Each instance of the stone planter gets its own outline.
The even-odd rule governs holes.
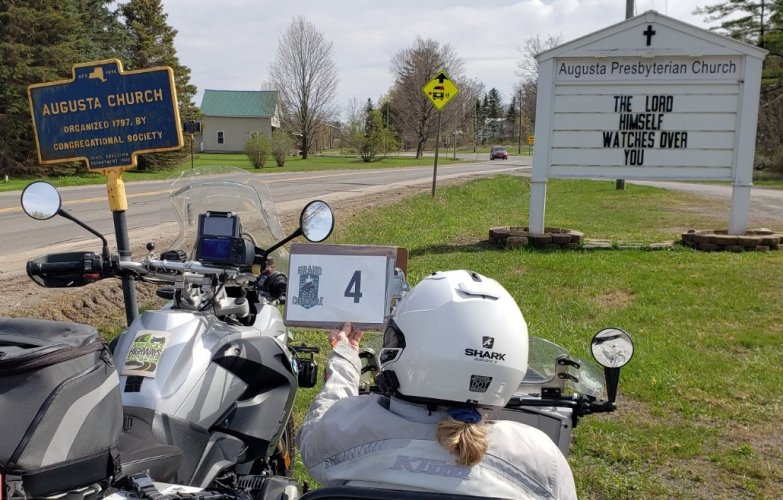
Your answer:
[[[584,236],[583,233],[563,228],[556,228],[548,227],[544,228],[544,234],[536,235],[530,234],[527,227],[513,227],[498,227],[489,229],[489,241],[495,245],[504,248],[534,247],[548,249],[578,248],[581,244]]]
[[[751,251],[762,251],[779,250],[783,236],[767,229],[748,230],[744,235],[730,235],[724,230],[690,230],[682,234],[682,241],[685,246],[704,251],[730,251],[734,252]]]

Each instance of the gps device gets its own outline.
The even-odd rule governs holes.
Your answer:
[[[209,211],[199,215],[198,236],[196,250],[196,259],[200,262],[213,265],[241,267],[252,265],[255,255],[255,249],[252,243],[241,237],[241,223],[238,215],[230,212],[215,212]]]

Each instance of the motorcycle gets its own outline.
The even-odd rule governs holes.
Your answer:
[[[223,202],[235,203],[235,194],[218,196],[224,188],[246,193],[246,185],[197,175],[194,182],[176,184],[171,195],[182,232],[173,248],[193,248],[189,261],[182,251],[166,252],[157,258],[148,244],[148,255],[139,261],[117,255],[82,253],[44,256],[28,263],[28,274],[43,286],[77,286],[110,276],[129,276],[166,285],[159,293],[172,301],[163,310],[147,311],[117,338],[113,358],[120,371],[124,411],[133,425],[123,436],[134,431],[142,437],[133,445],[120,446],[121,456],[144,448],[139,441],[159,453],[161,445],[185,451],[182,462],[173,473],[160,472],[142,453],[137,463],[124,465],[123,479],[95,494],[108,498],[146,498],[146,494],[193,495],[197,498],[295,498],[306,500],[348,498],[444,498],[469,500],[468,496],[347,486],[325,487],[310,491],[286,477],[292,446],[290,411],[296,386],[314,387],[318,372],[311,355],[317,348],[293,345],[276,306],[285,291],[284,277],[274,271],[268,261],[285,262],[285,254],[271,255],[286,242],[302,233],[310,241],[323,241],[331,231],[334,217],[326,204],[317,201],[303,210],[298,231],[283,239],[264,185],[241,214],[241,221],[234,220]],[[581,418],[594,413],[614,411],[620,370],[633,357],[633,343],[627,332],[614,328],[599,331],[590,343],[594,359],[605,368],[603,376],[593,364],[573,356],[556,344],[531,336],[529,364],[525,378],[506,407],[491,414],[492,419],[516,420],[544,431],[567,457],[572,433]],[[359,354],[363,364],[360,392],[378,391],[374,380],[379,368],[380,337],[368,339]],[[42,186],[31,191],[28,199],[58,199],[56,208],[23,200],[27,212],[41,218],[59,213],[59,193]],[[273,241],[254,240],[247,232],[249,212],[264,214],[258,238],[274,236]],[[395,300],[409,288],[400,269],[395,271]],[[160,342],[159,355],[151,360],[142,356],[154,344]]]
[[[278,305],[285,301],[287,277],[275,269],[288,258],[281,246],[299,235],[314,243],[327,239],[335,223],[330,205],[318,200],[308,203],[301,212],[299,228],[285,238],[267,186],[240,169],[198,169],[185,172],[171,184],[170,200],[181,231],[171,250],[156,255],[154,243],[147,243],[147,255],[137,261],[126,255],[110,254],[104,237],[102,252],[74,252],[46,255],[27,262],[27,273],[37,284],[47,287],[83,286],[111,276],[158,284],[157,294],[169,301],[162,309],[144,311],[110,345],[119,375],[124,420],[119,442],[121,473],[107,481],[66,493],[70,499],[105,496],[117,490],[155,493],[154,481],[217,491],[258,491],[271,488],[268,479],[290,474],[293,451],[293,425],[291,413],[297,388],[315,386],[318,369],[312,356],[319,348],[295,344],[283,321]],[[24,211],[34,219],[47,219],[59,214],[98,234],[62,209],[60,193],[48,183],[34,182],[21,194]],[[290,482],[282,478],[273,486],[284,491]]]

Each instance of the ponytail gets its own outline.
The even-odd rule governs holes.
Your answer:
[[[478,464],[483,458],[488,448],[487,436],[489,429],[489,425],[481,421],[481,415],[474,409],[469,410],[454,408],[449,410],[449,416],[438,424],[436,436],[438,442],[452,454],[457,457],[457,461],[460,465],[471,466]]]

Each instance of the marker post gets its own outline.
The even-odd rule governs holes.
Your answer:
[[[111,59],[74,65],[71,79],[30,85],[28,93],[39,161],[41,165],[84,160],[89,170],[101,172],[107,179],[107,195],[114,222],[117,250],[121,260],[131,259],[131,251],[126,218],[128,206],[122,175],[125,170],[137,167],[137,154],[182,149],[183,143],[173,72],[168,66],[125,72],[120,60]],[[132,278],[124,277],[122,281],[126,318],[129,325],[138,315],[135,288]]]
[[[107,193],[111,212],[112,211],[117,249],[121,261],[130,259],[132,254],[127,226],[126,213],[128,206],[124,183],[121,178],[125,169],[105,169],[101,171],[107,180]],[[138,307],[134,280],[127,275],[121,278],[125,309],[126,319],[128,326],[138,317]]]

